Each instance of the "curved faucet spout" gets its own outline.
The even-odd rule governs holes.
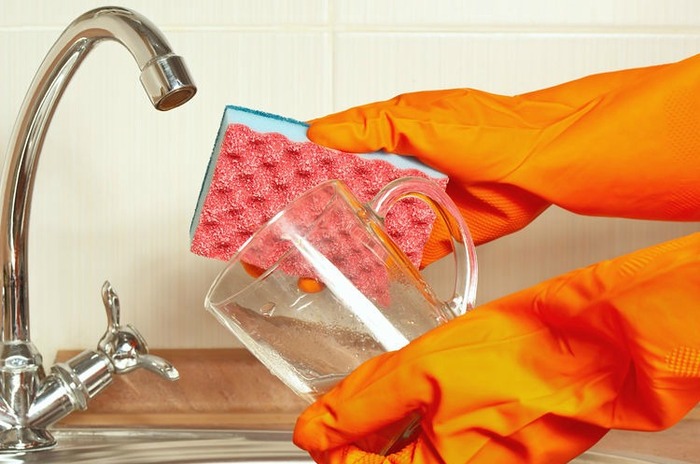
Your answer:
[[[46,132],[57,104],[77,68],[96,44],[104,40],[114,40],[125,46],[133,56],[141,70],[141,82],[155,108],[161,110],[169,110],[184,103],[194,96],[196,89],[183,60],[173,53],[167,41],[151,22],[131,10],[111,7],[92,10],[80,16],[67,27],[52,47],[36,74],[21,108],[11,139],[3,175],[2,208],[0,219],[0,257],[2,261],[3,283],[2,342],[30,341],[27,272],[27,241],[32,191],[37,164]]]

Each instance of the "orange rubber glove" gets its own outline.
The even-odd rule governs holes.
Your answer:
[[[449,176],[448,193],[461,209],[476,243],[480,244],[521,229],[553,203],[572,212],[590,215],[667,220],[700,221],[700,209],[694,201],[700,194],[700,55],[675,63],[594,75],[543,90],[516,96],[503,96],[470,89],[418,92],[359,107],[312,121],[308,135],[316,143],[351,152],[383,150],[414,156]],[[452,251],[444,229],[438,221],[424,253],[423,267]]]
[[[568,462],[591,446],[610,429],[660,430],[680,420],[700,399],[700,232],[695,234],[566,274],[476,309],[432,331],[398,351],[369,360],[299,416],[294,436],[295,443],[322,463],[503,463],[552,464]],[[417,410],[422,417],[420,438],[393,455],[383,457],[362,451],[352,443],[370,437]]]

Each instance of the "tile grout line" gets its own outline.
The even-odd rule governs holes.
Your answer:
[[[304,24],[212,25],[190,26],[161,24],[158,28],[164,32],[182,32],[186,33],[203,32],[307,32],[357,33],[394,34],[434,34],[457,35],[482,34],[567,35],[571,34],[606,35],[667,35],[671,36],[682,35],[700,35],[700,27],[665,25],[661,26],[639,25],[630,26],[612,25],[547,25],[543,26],[507,25],[447,25],[443,24],[407,25],[378,24],[374,25],[358,25],[336,22],[332,6],[334,0],[327,0],[326,18],[323,24]],[[0,32],[61,32],[65,26],[12,26],[0,25]]]
[[[336,49],[337,43],[336,29],[337,31],[336,17],[335,0],[327,0],[327,21],[329,42],[330,64],[330,80],[331,110],[335,111],[337,107],[336,83],[337,73]]]

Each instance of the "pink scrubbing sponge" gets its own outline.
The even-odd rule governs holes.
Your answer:
[[[227,261],[250,236],[274,215],[302,193],[328,179],[342,179],[359,200],[367,203],[387,183],[400,177],[411,176],[429,177],[420,171],[400,169],[383,160],[366,160],[351,154],[336,151],[308,142],[293,142],[278,133],[258,133],[243,125],[231,124],[226,131],[222,146],[192,241],[191,249],[195,254]],[[407,199],[396,205],[388,214],[385,223],[387,231],[414,264],[418,266],[435,217],[431,209],[419,200]],[[446,179],[440,179],[441,186],[446,187]]]
[[[195,254],[222,260],[229,260],[247,239],[265,223],[297,197],[321,182],[332,179],[342,179],[361,202],[366,202],[372,199],[384,185],[395,179],[408,176],[431,178],[445,189],[447,182],[447,176],[432,177],[420,169],[398,167],[388,161],[390,156],[398,160],[403,157],[391,155],[368,158],[323,147],[308,141],[293,141],[281,133],[256,131],[246,124],[233,122],[222,126],[193,221],[191,233],[191,249]],[[430,233],[435,216],[427,205],[417,199],[405,199],[392,208],[386,218],[385,226],[388,233],[416,266],[420,264],[423,249]],[[230,106],[243,118],[266,116],[265,122],[273,117],[274,123],[292,125],[292,130],[305,129],[304,123]],[[260,256],[260,264],[269,265],[276,259],[272,246],[265,256]]]

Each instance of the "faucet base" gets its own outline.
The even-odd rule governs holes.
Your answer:
[[[45,429],[23,428],[11,428],[0,432],[0,452],[24,450],[30,451],[46,449],[55,446],[56,441],[52,434]]]

